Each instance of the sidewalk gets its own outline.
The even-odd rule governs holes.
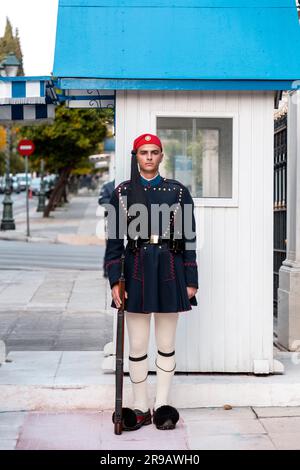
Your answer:
[[[281,375],[257,376],[246,374],[178,374],[174,376],[170,403],[179,410],[181,418],[175,430],[168,432],[159,431],[152,425],[135,432],[114,436],[111,415],[114,405],[115,379],[113,371],[103,367],[104,360],[115,360],[103,346],[112,339],[113,315],[108,303],[109,291],[100,271],[46,270],[32,271],[0,270],[0,295],[1,337],[9,346],[10,351],[0,369],[0,449],[170,449],[300,449],[300,369],[298,355],[275,350],[275,358],[285,365],[285,373]],[[124,406],[131,406],[132,392],[128,374],[124,378]],[[149,405],[152,406],[155,394],[156,375],[149,373]],[[230,405],[233,409],[223,410],[224,405]],[[125,357],[124,370],[129,369]],[[23,344],[28,345],[27,349],[20,349]]]
[[[274,350],[275,357],[286,367],[283,375],[257,376],[246,374],[175,374],[169,403],[179,410],[180,420],[174,431],[158,431],[153,424],[137,431],[114,436],[111,415],[114,407],[115,381],[113,370],[114,356],[110,354],[111,348],[103,348],[113,337],[113,313],[110,307],[110,291],[99,267],[99,272],[68,269],[0,270],[0,337],[7,346],[8,355],[0,367],[0,449],[131,449],[174,450],[205,449],[300,449],[300,368],[298,355]],[[48,240],[54,243],[98,244],[99,240],[95,235],[96,218],[94,197],[75,196],[66,207],[56,210],[52,218],[43,219],[40,214],[32,212],[32,241]],[[124,375],[124,406],[131,406],[132,392],[129,377]],[[153,406],[156,384],[156,375],[149,373],[149,405]],[[25,231],[25,221],[20,216],[17,229]],[[16,232],[0,233],[4,237],[16,237]],[[124,358],[124,371],[128,370],[127,358]],[[224,405],[230,405],[231,409],[225,410]]]
[[[18,212],[15,218],[16,230],[0,231],[0,240],[12,240],[34,242],[42,242],[90,245],[105,245],[104,232],[104,208],[98,205],[98,193],[87,195],[82,191],[77,195],[69,195],[69,202],[61,207],[57,207],[55,211],[51,212],[49,218],[43,218],[42,213],[36,211],[37,203],[37,198],[30,200],[30,237],[26,235],[26,216],[25,207],[23,212]]]
[[[293,362],[289,353],[278,352],[277,357],[285,364],[286,374],[263,377],[235,374],[175,374],[169,402],[180,411],[180,420],[175,430],[167,432],[158,431],[153,424],[138,431],[115,436],[113,432],[111,416],[114,407],[115,375],[102,370],[104,351],[12,351],[0,368],[0,448],[35,449],[183,449],[300,449],[300,406],[285,406],[299,404],[300,376],[299,365]],[[124,375],[123,406],[132,406],[132,392],[129,377]],[[156,384],[155,374],[149,374],[149,407],[153,406]],[[267,406],[267,403],[280,406]]]
[[[300,408],[256,408],[246,407],[229,410],[212,408],[204,409],[179,409],[180,418],[175,430],[165,431],[157,430],[154,424],[143,427],[136,431],[124,432],[119,436],[115,435],[111,418],[112,410],[106,411],[93,411],[79,410],[75,412],[8,412],[0,414],[0,450],[8,449],[39,450],[178,450],[217,450],[221,449],[246,450],[300,450]]]

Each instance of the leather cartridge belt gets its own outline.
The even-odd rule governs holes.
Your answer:
[[[185,240],[179,239],[170,239],[162,238],[161,236],[157,235],[152,235],[147,239],[143,239],[139,238],[135,240],[133,239],[128,239],[128,243],[127,244],[130,249],[135,250],[142,246],[144,246],[148,244],[152,244],[159,245],[166,244],[170,250],[177,252],[182,251],[183,251],[185,246],[184,241]]]

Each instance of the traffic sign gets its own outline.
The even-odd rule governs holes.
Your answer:
[[[27,236],[30,236],[29,219],[29,201],[28,180],[28,156],[29,156],[34,152],[35,148],[33,141],[26,139],[22,139],[18,144],[17,148],[19,153],[23,156],[25,157],[25,163],[26,185],[26,210],[27,232]]]
[[[17,148],[19,153],[23,156],[28,156],[32,154],[34,152],[35,148],[33,141],[26,139],[22,139],[19,143]]]

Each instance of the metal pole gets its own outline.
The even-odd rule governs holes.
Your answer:
[[[26,154],[25,159],[25,165],[26,183],[26,212],[27,230],[27,234],[28,238],[30,236],[29,217],[29,203],[28,184],[28,157]]]
[[[0,230],[15,230],[15,223],[13,217],[13,203],[11,197],[11,193],[10,170],[10,163],[11,141],[11,129],[9,124],[6,129],[6,138],[7,142],[6,143],[6,168],[5,191],[5,195],[3,201],[3,214],[1,223]]]

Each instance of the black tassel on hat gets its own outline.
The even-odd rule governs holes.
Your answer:
[[[148,213],[148,237],[151,225],[151,205],[149,201],[148,194],[143,185],[141,181],[141,176],[138,168],[137,155],[137,151],[140,146],[151,143],[157,145],[162,149],[162,144],[158,136],[149,133],[147,134],[143,134],[139,136],[134,140],[133,144],[133,148],[131,152],[132,157],[131,160],[131,192],[129,190],[127,204],[128,202],[128,211],[132,205],[137,203],[146,206]],[[139,215],[137,212],[137,218]],[[140,223],[143,223],[142,219]]]
[[[146,205],[148,208],[148,199],[146,195],[146,191],[145,191],[141,181],[141,176],[138,167],[136,152],[137,151],[133,150],[131,152],[132,157],[131,160],[131,179],[130,177],[131,185],[130,183],[131,189],[131,193],[128,197],[128,209],[133,204],[138,203]]]
[[[127,201],[128,205],[128,210],[130,209],[131,205],[136,204],[142,204],[147,207],[148,214],[147,212],[148,218],[148,237],[149,235],[149,228],[151,223],[150,220],[151,214],[151,210],[150,203],[147,197],[147,191],[145,191],[141,181],[141,176],[138,167],[136,152],[135,150],[132,150],[131,155],[132,155],[131,164],[131,172],[130,185],[131,191],[128,192],[128,197]],[[139,217],[139,212],[136,212],[136,215],[132,217]]]

